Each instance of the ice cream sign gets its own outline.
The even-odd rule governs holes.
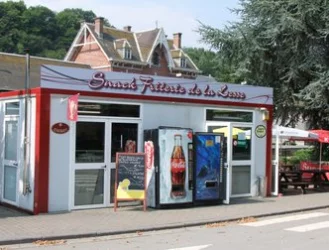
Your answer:
[[[189,84],[189,87],[182,86],[182,84],[178,83],[172,83],[170,84],[164,81],[156,81],[153,77],[141,76],[137,80],[134,76],[130,81],[124,81],[116,80],[118,81],[107,80],[105,74],[102,72],[95,72],[92,77],[88,84],[90,88],[96,90],[104,88],[107,89],[114,89],[136,91],[140,90],[140,94],[147,94],[148,92],[162,94],[187,95],[193,96],[218,97],[234,99],[242,99],[242,100],[246,98],[246,93],[238,91],[230,91],[230,90],[227,84],[216,86],[217,88],[213,88],[208,84],[200,88],[197,83]],[[138,80],[143,84],[139,89],[138,83],[137,85]]]

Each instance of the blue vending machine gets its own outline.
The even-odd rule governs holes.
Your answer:
[[[224,168],[224,138],[223,134],[215,133],[195,133],[193,138],[194,156],[193,162],[194,162],[193,180],[194,184],[193,193],[193,200],[196,205],[211,204],[217,204],[222,202],[225,197],[226,191],[226,172]]]

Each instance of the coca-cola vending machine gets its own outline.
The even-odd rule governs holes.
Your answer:
[[[192,204],[193,195],[192,190],[193,182],[192,178],[193,176],[192,165],[188,156],[192,155],[192,130],[187,128],[160,127],[156,129],[144,130],[144,151],[146,155],[147,181],[147,206],[156,208],[188,205]]]

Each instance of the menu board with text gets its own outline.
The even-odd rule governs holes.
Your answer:
[[[146,188],[146,184],[145,157],[145,153],[116,153],[116,173],[115,196],[115,209],[116,211],[118,201],[140,200],[144,200],[144,209],[145,211]]]

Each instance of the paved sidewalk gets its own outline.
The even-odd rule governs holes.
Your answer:
[[[107,208],[75,211],[67,213],[55,214],[44,214],[35,216],[19,213],[0,206],[0,245],[32,242],[36,240],[48,240],[63,239],[116,234],[129,233],[141,231],[147,231],[180,227],[201,225],[210,223],[228,221],[249,217],[257,217],[311,210],[321,208],[329,208],[329,193],[316,193],[312,194],[284,196],[280,197],[234,199],[230,205],[222,205],[198,207],[178,209],[161,209],[157,210],[149,209],[144,213],[141,206],[135,207],[119,207],[116,213],[112,208]]]

